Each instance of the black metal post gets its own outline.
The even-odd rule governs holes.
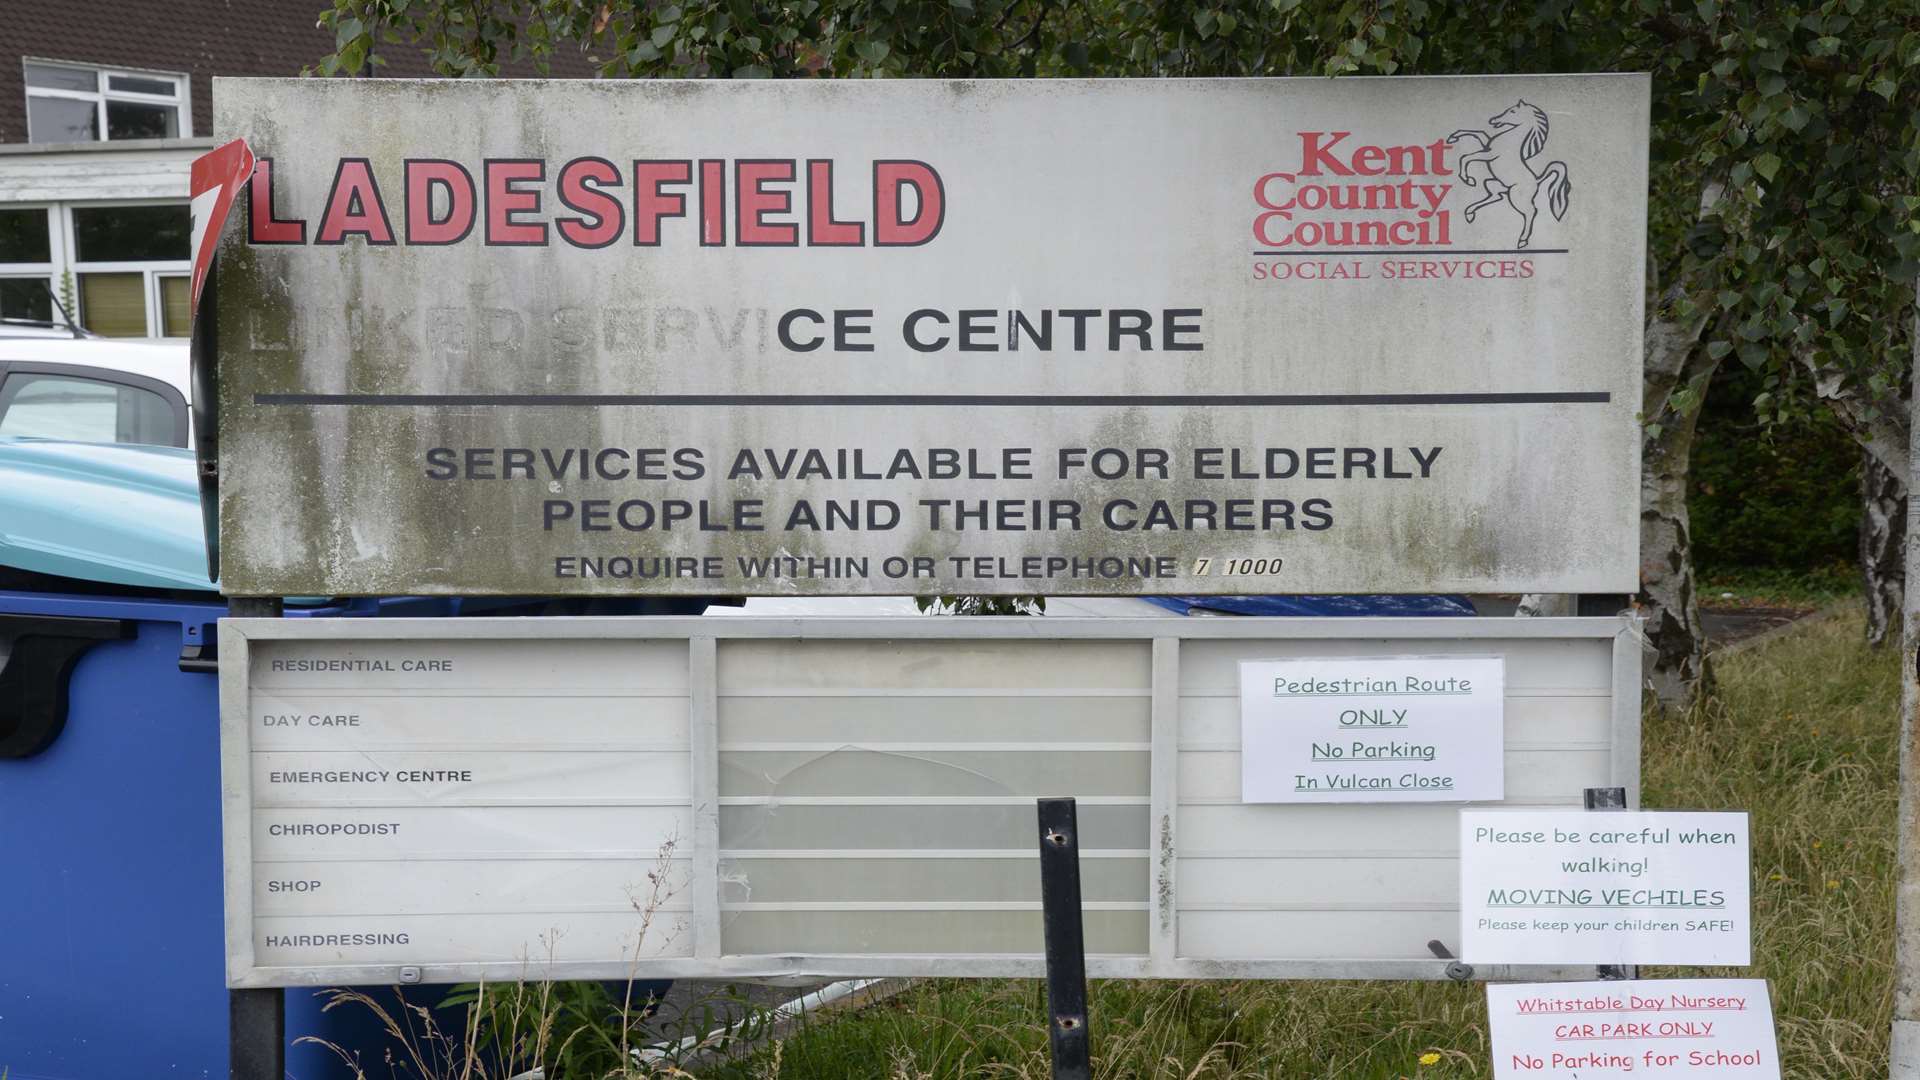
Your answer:
[[[1606,787],[1584,789],[1584,808],[1589,811],[1616,810],[1628,810],[1625,787]]]
[[[1090,1042],[1087,1011],[1084,942],[1078,848],[1076,803],[1073,798],[1045,798],[1038,800],[1038,813],[1044,944],[1048,984],[1049,1031],[1052,1055],[1052,1074],[1055,1080],[1087,1080],[1090,1076]]]
[[[284,1057],[285,1035],[284,992],[278,989],[235,989],[229,991],[230,1080],[281,1080],[285,1075]]]
[[[229,1075],[232,1080],[284,1080],[286,1039],[285,1030],[284,991],[276,989],[229,989]],[[235,617],[279,618],[283,612],[283,602],[277,598],[254,598],[236,597],[229,601],[229,614]]]
[[[1607,787],[1603,788],[1588,788],[1584,790],[1584,806],[1587,811],[1623,811],[1628,809],[1625,787]],[[1596,969],[1598,979],[1609,981],[1631,980],[1638,976],[1633,965],[1599,965]]]

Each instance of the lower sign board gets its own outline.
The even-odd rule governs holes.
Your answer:
[[[1503,743],[1504,664],[1500,657],[1377,657],[1358,659],[1254,660],[1241,664],[1242,794],[1245,802],[1306,803],[1498,801],[1504,792]]]
[[[220,634],[229,983],[239,986],[390,984],[408,976],[427,983],[526,978],[969,976],[1031,977],[1043,973],[1035,799],[1066,794],[1078,798],[1084,931],[1094,977],[1446,978],[1427,942],[1457,940],[1457,806],[1424,804],[1257,805],[1243,801],[1239,707],[1242,661],[1410,655],[1500,659],[1505,671],[1504,806],[1543,812],[1578,805],[1585,787],[1638,787],[1639,647],[1634,619],[1110,619],[1022,618],[225,619]],[[1477,967],[1483,978],[1577,978],[1575,969],[1506,969]]]
[[[1463,959],[1471,963],[1540,963],[1746,965],[1751,962],[1751,928],[1747,814],[1743,812],[1664,812],[1606,813],[1469,810],[1460,814]]]
[[[1713,1078],[1720,1080],[1778,1080],[1781,1074],[1768,987],[1764,980],[1659,980],[1539,984],[1499,984],[1487,986],[1494,1080],[1597,1080],[1608,1077]]]

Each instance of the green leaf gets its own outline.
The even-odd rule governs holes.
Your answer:
[[[891,51],[890,47],[886,42],[868,40],[859,42],[854,46],[855,52],[865,60],[871,66],[878,66]]]
[[[369,39],[363,36],[355,39],[340,51],[340,62],[349,74],[357,74],[364,65]]]
[[[1885,99],[1891,101],[1897,90],[1897,85],[1892,78],[1882,77],[1874,82],[1870,88]]]
[[[1715,360],[1723,359],[1732,349],[1732,345],[1725,341],[1716,340],[1709,342],[1707,349],[1708,355]]]
[[[1781,158],[1771,153],[1764,153],[1753,161],[1753,168],[1762,178],[1770,182],[1773,180],[1781,164]]]
[[[771,71],[763,65],[751,64],[732,69],[731,77],[737,79],[763,79],[771,77]]]

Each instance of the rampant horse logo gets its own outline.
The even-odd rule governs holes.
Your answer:
[[[1450,146],[1467,137],[1480,143],[1480,149],[1459,157],[1455,171],[1469,187],[1481,184],[1469,171],[1476,162],[1486,167],[1486,196],[1464,209],[1464,219],[1471,224],[1479,209],[1503,199],[1523,218],[1517,248],[1527,248],[1539,209],[1537,203],[1541,191],[1547,191],[1550,211],[1556,220],[1564,219],[1570,196],[1570,180],[1566,164],[1555,160],[1537,171],[1531,162],[1545,148],[1549,124],[1545,111],[1520,99],[1514,106],[1488,120],[1495,130],[1492,134],[1468,129],[1457,130],[1445,139]]]

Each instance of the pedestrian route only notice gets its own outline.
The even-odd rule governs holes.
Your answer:
[[[1242,796],[1248,803],[1434,802],[1499,801],[1504,791],[1504,663],[1500,657],[1384,657],[1380,658],[1249,661],[1241,664]]]

